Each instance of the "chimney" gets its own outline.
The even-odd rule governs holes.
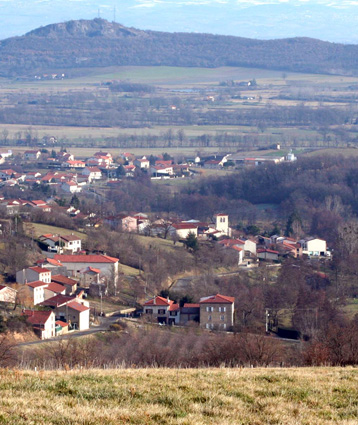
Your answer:
[[[157,304],[156,303],[156,297],[154,297],[153,300],[153,305]]]

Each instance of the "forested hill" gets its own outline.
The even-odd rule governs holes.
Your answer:
[[[307,38],[297,38],[265,41],[237,37],[206,34],[182,33],[171,33],[137,30],[101,19],[72,21],[42,27],[23,36],[10,38],[0,42],[0,75],[5,76],[28,75],[34,72],[83,67],[99,67],[119,65],[158,65],[196,67],[209,67],[232,66],[254,67],[287,71],[354,75],[358,73],[358,46],[331,43]]]

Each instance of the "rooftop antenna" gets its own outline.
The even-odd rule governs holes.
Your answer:
[[[114,6],[113,13],[113,22],[116,22],[116,6]]]
[[[98,8],[98,18],[100,18],[100,8]]]

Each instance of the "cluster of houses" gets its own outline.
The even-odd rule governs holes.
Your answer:
[[[143,314],[148,320],[163,324],[184,326],[191,322],[195,322],[199,323],[201,328],[213,330],[230,330],[234,324],[234,306],[235,298],[217,294],[201,298],[198,303],[186,303],[182,306],[167,298],[157,296],[145,302],[143,306]]]
[[[169,159],[160,154],[156,158],[144,156],[139,157],[131,153],[126,152],[119,155],[115,160],[110,152],[97,152],[92,156],[85,159],[76,159],[73,154],[64,151],[49,153],[37,149],[24,151],[23,155],[22,168],[28,167],[28,171],[18,171],[18,167],[13,168],[13,151],[0,153],[0,185],[7,187],[19,186],[24,187],[30,187],[36,184],[46,184],[57,190],[67,193],[79,193],[87,186],[97,181],[103,180],[109,186],[117,184],[121,178],[133,178],[137,169],[149,174],[152,179],[165,179],[190,176],[198,172],[197,168],[210,169],[221,169],[226,166],[257,165],[265,163],[279,163],[285,161],[293,162],[297,159],[291,151],[287,156],[275,157],[259,157],[251,158],[236,154],[213,155],[202,157],[185,158],[181,163],[175,163],[174,159]],[[124,166],[119,176],[117,171],[120,166]],[[35,164],[37,169],[42,171],[33,171]],[[46,169],[50,170],[44,173]]]
[[[229,216],[226,214],[215,214],[212,222],[202,222],[198,220],[194,220],[182,221],[174,219],[165,219],[159,218],[151,221],[147,214],[139,213],[129,214],[121,214],[104,218],[104,224],[114,229],[120,229],[123,231],[133,232],[149,236],[158,236],[166,238],[168,236],[178,240],[183,240],[191,233],[201,240],[206,240],[214,237],[218,238],[222,236],[231,236],[232,230],[229,226]]]
[[[41,339],[47,339],[67,332],[71,330],[88,330],[90,323],[90,307],[85,294],[85,289],[93,285],[105,288],[109,281],[116,284],[118,277],[118,259],[104,255],[64,254],[57,254],[52,258],[48,258],[38,261],[34,266],[19,270],[16,274],[16,283],[10,286],[0,285],[0,302],[13,303],[18,299],[21,304],[25,304],[33,308],[23,310],[23,314]]]

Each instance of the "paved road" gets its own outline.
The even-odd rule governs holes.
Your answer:
[[[100,318],[101,322],[100,325],[91,327],[90,329],[82,331],[76,331],[60,336],[48,339],[42,340],[38,340],[29,342],[25,342],[17,344],[17,347],[24,347],[42,344],[56,341],[77,338],[97,333],[102,332],[108,331],[110,325],[114,323],[118,320],[118,316],[114,315],[114,316],[104,318]]]

